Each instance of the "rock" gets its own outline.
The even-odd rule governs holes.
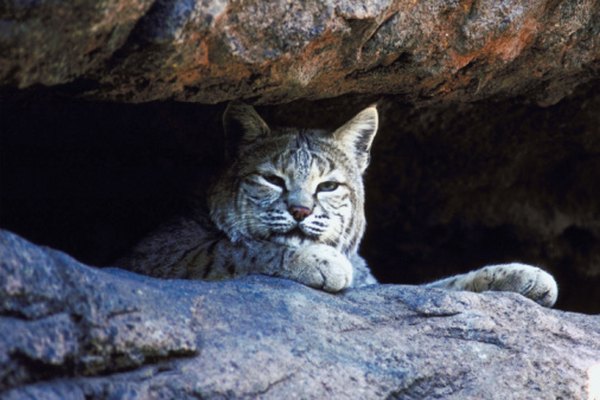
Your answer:
[[[168,99],[208,103],[244,98],[260,103],[281,103],[299,99],[327,98],[349,93],[402,95],[404,99],[417,103],[444,101],[470,101],[488,98],[524,96],[546,105],[556,103],[578,85],[597,77],[600,57],[600,3],[590,0],[559,2],[548,0],[524,0],[463,2],[439,0],[420,2],[317,0],[301,2],[284,2],[205,0],[115,0],[99,2],[88,0],[70,2],[10,0],[0,11],[0,84],[24,88],[35,84],[52,85],[68,84],[65,91],[95,98],[134,102]]]
[[[28,0],[9,0],[2,3],[0,14],[2,21],[0,28],[0,80],[4,84],[26,87],[37,84],[50,86],[69,82],[100,67],[120,48],[124,45],[137,22],[148,10],[153,1],[147,0],[110,0],[99,2],[91,0],[76,0],[67,2],[47,0],[34,1]]]
[[[155,300],[161,296],[152,285],[135,284],[135,277],[125,280],[94,269],[84,267],[63,253],[34,246],[15,236],[3,231],[0,237],[0,312],[1,350],[0,389],[59,376],[94,375],[135,368],[151,361],[197,353],[198,345],[193,321],[182,308],[191,307],[187,301],[161,303]]]
[[[333,295],[307,288],[294,282],[266,277],[250,277],[233,281],[211,282],[152,279],[116,269],[98,270],[81,264],[60,252],[36,246],[4,230],[0,233],[0,394],[7,399],[35,398],[64,399],[103,398],[306,398],[542,398],[585,398],[600,359],[600,318],[545,309],[517,295],[493,293],[486,294],[454,293],[408,286],[380,285]]]

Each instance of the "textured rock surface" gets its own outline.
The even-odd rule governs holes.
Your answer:
[[[600,55],[600,4],[595,0],[555,1],[550,0],[460,1],[437,0],[424,2],[379,0],[364,1],[322,0],[287,2],[204,0],[115,0],[107,1],[81,0],[68,2],[9,0],[0,9],[0,84],[17,86],[70,84],[69,90],[102,98],[139,102],[160,99],[173,99],[211,103],[240,98],[251,98],[258,102],[279,103],[301,98],[326,98],[348,93],[399,94],[412,101],[445,100],[469,101],[497,96],[527,96],[545,104],[556,103],[576,85],[598,75]]]
[[[160,281],[117,270],[98,270],[86,267],[61,253],[40,248],[4,231],[0,236],[0,388],[3,399],[35,398],[64,399],[103,398],[284,398],[293,394],[303,398],[343,397],[362,398],[583,398],[588,395],[590,369],[600,361],[600,318],[545,309],[517,295],[450,293],[405,286],[377,286],[334,296],[287,281],[263,277],[217,283],[186,281]]]
[[[131,280],[122,280],[93,269],[85,269],[64,253],[38,248],[2,231],[0,238],[0,315],[1,348],[0,389],[34,381],[79,374],[94,375],[129,369],[170,357],[190,355],[198,351],[198,343],[193,320],[180,309],[189,305],[186,300],[158,301],[161,296],[174,296],[156,290],[152,285],[131,284]]]

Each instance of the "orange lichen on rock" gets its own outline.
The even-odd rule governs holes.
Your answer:
[[[533,98],[542,104],[555,102],[573,90],[574,85],[597,78],[600,59],[600,41],[596,36],[595,16],[600,12],[600,3],[585,1],[566,5],[547,0],[517,0],[509,2],[386,1],[382,0],[332,3],[322,0],[307,2],[266,2],[255,0],[240,2],[182,0],[152,2],[148,0],[113,0],[101,5],[91,0],[81,0],[79,7],[53,3],[28,14],[20,8],[8,9],[3,16],[3,29],[0,35],[0,84],[23,87],[41,83],[50,86],[85,80],[80,93],[89,97],[135,102],[168,99],[214,103],[239,98],[251,98],[258,103],[280,103],[302,98],[326,98],[351,93],[403,95],[411,102],[422,103],[460,99],[466,101],[492,97],[505,93]]]

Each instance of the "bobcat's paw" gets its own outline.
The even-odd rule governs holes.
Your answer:
[[[515,292],[535,301],[543,306],[549,307],[553,306],[556,301],[558,293],[558,288],[555,279],[548,273],[540,268],[529,265],[517,263],[512,263],[485,267],[480,270],[473,284],[484,290],[507,291]]]
[[[291,265],[290,278],[311,287],[322,289],[329,292],[337,292],[348,287],[352,284],[353,276],[353,268],[347,257],[334,248],[326,245],[317,244],[298,249],[291,261]]]

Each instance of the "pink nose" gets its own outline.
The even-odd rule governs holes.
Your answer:
[[[289,209],[289,212],[293,217],[298,222],[303,220],[308,216],[311,214],[312,210],[306,207],[302,206],[291,205]]]

